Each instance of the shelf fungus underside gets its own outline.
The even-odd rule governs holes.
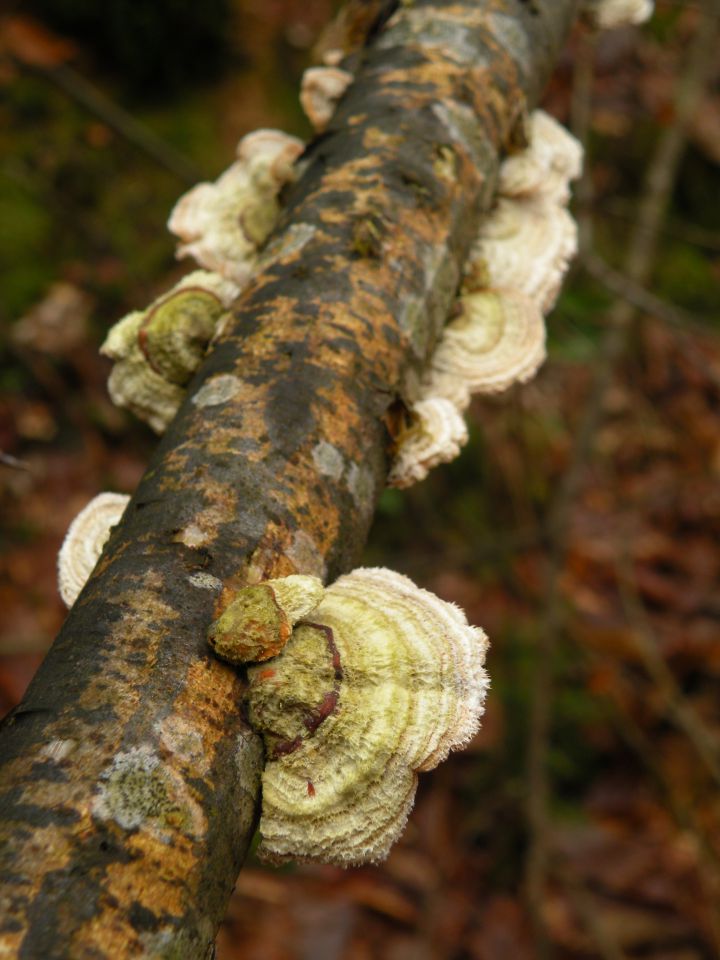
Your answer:
[[[469,626],[463,612],[390,570],[361,569],[342,577],[327,590],[320,606],[296,626],[286,647],[276,659],[249,669],[249,718],[266,742],[267,762],[263,776],[260,855],[272,861],[298,860],[349,865],[383,859],[404,827],[415,796],[417,772],[432,769],[453,749],[463,746],[477,731],[488,681],[483,665],[487,640],[481,629]]]
[[[68,608],[72,606],[83,588],[98,560],[114,526],[118,523],[130,499],[128,495],[110,492],[104,492],[92,499],[74,519],[67,532],[58,556],[58,589],[65,604]]]

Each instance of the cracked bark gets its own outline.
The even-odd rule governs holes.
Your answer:
[[[573,0],[419,0],[398,10],[362,52],[358,74],[326,133],[310,146],[261,270],[237,302],[232,322],[192,383],[186,401],[164,437],[132,501],[22,703],[5,722],[0,735],[0,947],[4,957],[86,960],[135,957],[199,958],[207,955],[255,827],[262,748],[241,713],[242,676],[209,655],[204,637],[219,586],[230,578],[243,582],[300,571],[331,579],[356,565],[387,473],[388,438],[384,418],[396,397],[409,395],[448,313],[467,249],[493,193],[498,156],[524,106],[533,106],[573,19]]]

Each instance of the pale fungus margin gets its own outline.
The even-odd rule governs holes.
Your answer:
[[[423,389],[430,395],[447,398],[460,410],[465,409],[467,394],[489,394],[503,391],[514,383],[523,383],[533,377],[545,358],[546,331],[542,313],[536,302],[526,295],[513,291],[498,291],[486,290],[462,296],[459,301],[462,313],[448,324],[423,382]]]
[[[466,424],[454,403],[444,397],[432,396],[418,402],[411,407],[411,422],[400,433],[397,439],[397,449],[388,478],[389,487],[405,488],[425,478],[431,469],[441,463],[450,462],[458,456],[468,437]]]
[[[83,588],[98,560],[114,526],[118,523],[130,499],[129,495],[110,492],[104,492],[93,498],[74,519],[69,527],[58,555],[57,565],[58,577],[58,589],[63,601],[68,608],[72,606]]]
[[[654,0],[586,0],[585,10],[593,24],[600,29],[610,29],[643,23],[653,15],[654,9]]]
[[[326,588],[318,605],[315,593],[309,599],[315,609],[296,623],[288,641],[276,657],[249,669],[248,709],[250,722],[263,737],[267,758],[262,778],[261,856],[272,861],[296,860],[349,865],[382,860],[402,831],[413,804],[418,772],[432,769],[452,751],[465,746],[478,730],[489,680],[483,666],[488,642],[481,628],[470,626],[462,611],[392,570],[360,567]],[[271,588],[277,594],[280,579]]]

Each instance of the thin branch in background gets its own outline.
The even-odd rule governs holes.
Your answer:
[[[663,698],[668,714],[676,726],[687,738],[716,785],[720,788],[720,752],[717,737],[709,730],[683,693],[673,673],[660,653],[655,635],[638,591],[628,553],[624,550],[616,563],[619,592],[628,623],[632,629],[635,643],[649,674]]]
[[[614,268],[595,252],[589,250],[581,255],[580,263],[587,273],[605,287],[609,292],[626,301],[635,307],[670,325],[699,330],[707,330],[702,318],[662,299],[624,273]]]
[[[26,471],[31,471],[31,465],[26,461],[21,460],[0,450],[0,464],[11,468]]]
[[[77,72],[65,64],[57,64],[52,66],[30,65],[20,60],[15,60],[19,65],[47,80],[130,143],[186,184],[191,185],[202,179],[202,174],[190,161],[120,106],[111,100]]]
[[[661,237],[677,240],[712,251],[720,251],[720,233],[685,222],[673,217],[666,221],[659,233]],[[620,220],[626,223],[636,222],[636,210],[630,206],[627,200],[619,199],[615,200],[603,198],[602,204],[593,205],[592,214],[594,219],[605,218]]]
[[[635,306],[624,299],[617,301],[608,316],[608,327],[600,346],[595,364],[595,378],[576,433],[569,463],[549,510],[547,562],[544,593],[545,603],[539,626],[536,660],[531,696],[528,739],[527,780],[529,841],[526,865],[526,893],[534,930],[538,956],[543,960],[552,953],[543,916],[543,902],[549,862],[550,783],[548,761],[553,690],[553,658],[563,619],[560,577],[566,553],[572,506],[576,498],[583,469],[591,456],[597,431],[602,418],[604,400],[625,347],[635,314]],[[700,101],[714,65],[719,16],[717,0],[705,0],[703,11],[686,63],[675,91],[675,111],[672,124],[663,130],[646,174],[635,226],[631,234],[624,273],[636,284],[645,286],[651,273],[656,253],[660,228],[668,207],[687,137],[688,125]],[[586,114],[576,108],[574,114],[581,124],[580,134],[587,133],[581,126]],[[582,74],[582,66],[578,91],[588,91],[587,81]]]
[[[599,281],[606,289],[671,327],[674,337],[680,341],[689,357],[715,386],[720,388],[720,375],[711,365],[704,354],[687,334],[687,330],[693,330],[706,336],[713,335],[717,337],[717,333],[704,324],[700,318],[662,300],[621,272],[614,269],[595,253],[589,251],[581,257],[581,264],[593,278]]]

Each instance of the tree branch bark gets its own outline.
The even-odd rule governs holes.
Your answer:
[[[229,327],[200,370],[83,593],[78,600],[21,705],[9,716],[0,735],[1,945],[4,957],[82,960],[135,957],[206,957],[255,828],[262,750],[241,715],[242,677],[208,654],[205,635],[219,585],[303,571],[332,579],[357,563],[387,471],[386,411],[417,375],[448,314],[469,244],[492,197],[498,154],[525,104],[532,107],[573,19],[573,0],[421,0],[400,8],[362,54],[360,70],[326,134],[312,144],[262,269],[242,294]]]

